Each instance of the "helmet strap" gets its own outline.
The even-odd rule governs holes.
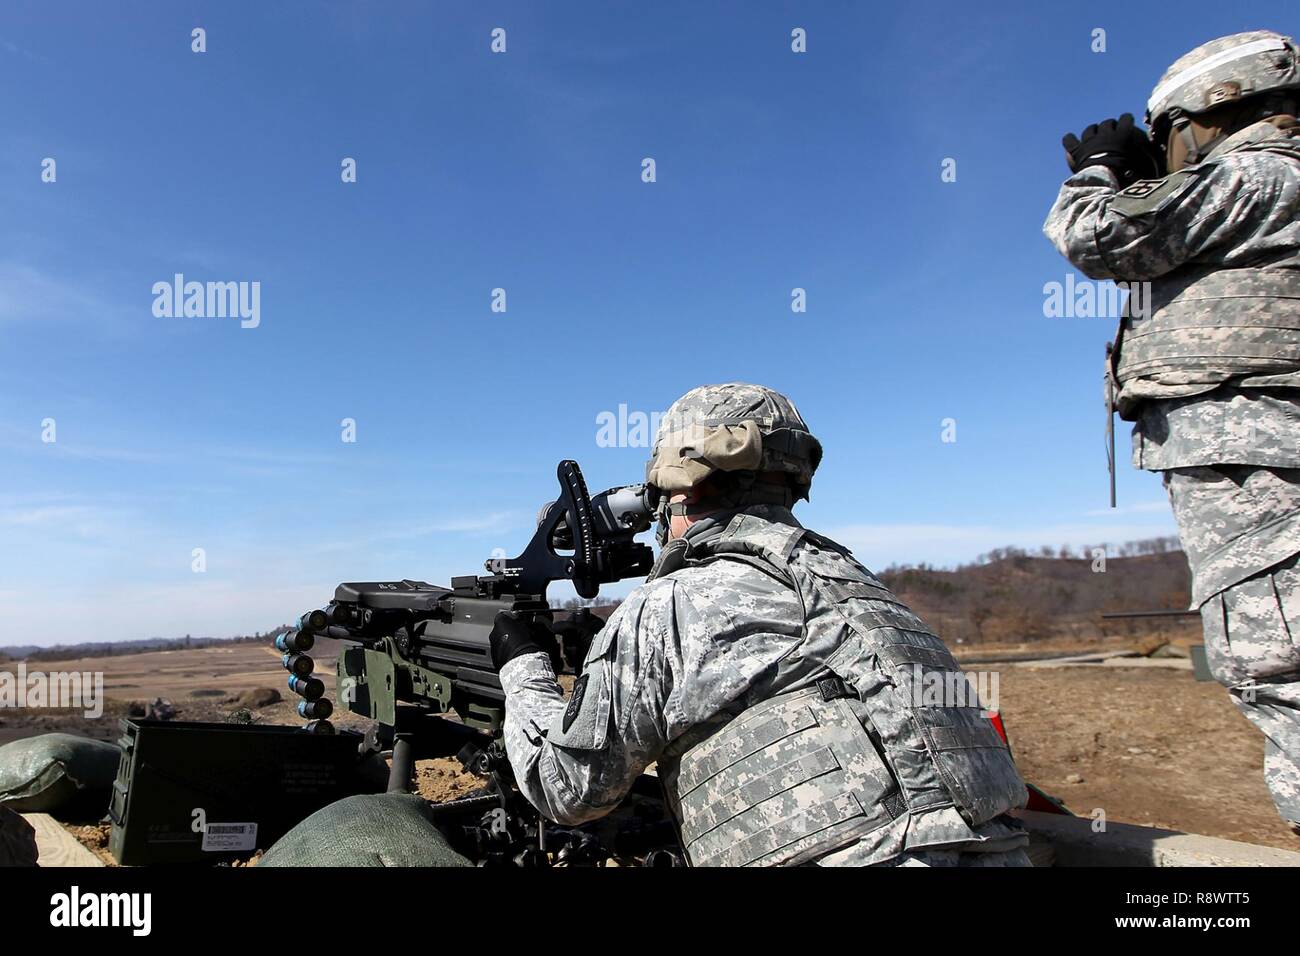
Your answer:
[[[1185,155],[1181,157],[1181,168],[1201,162],[1226,138],[1255,123],[1280,117],[1293,116],[1296,109],[1296,97],[1287,94],[1272,93],[1246,98],[1236,105],[1236,109],[1226,106],[1220,107],[1208,114],[1191,115],[1179,109],[1171,110],[1170,117],[1172,132],[1177,134]],[[1201,142],[1196,139],[1197,130],[1210,134]],[[1215,116],[1209,125],[1197,117],[1207,118]],[[1167,155],[1171,161],[1175,158],[1172,150],[1167,150]],[[1274,123],[1281,128],[1286,128],[1280,123]]]
[[[757,504],[768,504],[790,508],[794,505],[796,498],[795,490],[790,484],[759,480],[757,473],[752,471],[718,472],[709,477],[709,485],[717,491],[705,498],[692,502],[681,501],[671,502],[667,493],[661,493],[655,512],[658,523],[656,538],[662,548],[668,540],[671,518],[675,516],[692,517],[722,511],[734,510]]]
[[[708,481],[716,492],[696,502],[672,502],[667,505],[667,513],[676,516],[692,516],[717,511],[728,510],[755,504],[771,504],[792,508],[795,498],[794,492],[789,484],[758,480],[757,472],[749,471],[715,473]]]
[[[1205,143],[1201,143],[1197,141],[1191,117],[1180,110],[1176,110],[1171,113],[1172,132],[1178,136],[1183,148],[1182,166],[1195,165],[1223,138],[1222,134],[1212,138]],[[1173,151],[1169,150],[1169,156],[1174,156]]]

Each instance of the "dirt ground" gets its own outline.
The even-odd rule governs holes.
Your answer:
[[[1300,851],[1300,840],[1279,821],[1262,779],[1263,738],[1237,711],[1220,686],[1194,681],[1189,671],[1117,666],[1041,670],[1003,663],[966,666],[998,670],[1001,708],[1016,759],[1025,777],[1081,815],[1100,807],[1111,820],[1164,827]],[[30,664],[29,670],[103,670],[107,703],[104,715],[94,721],[69,711],[0,710],[0,742],[60,730],[115,741],[129,702],[167,696],[177,706],[181,720],[222,720],[239,707],[238,695],[257,687],[277,687],[287,700],[252,711],[258,723],[300,725],[276,654],[270,647],[236,645],[229,647]],[[434,800],[454,799],[479,786],[454,760],[420,761],[416,777],[421,795]],[[101,857],[106,857],[107,828],[101,827],[69,828]],[[1024,645],[1006,648],[980,648],[979,654],[1012,654],[1083,649]],[[321,657],[316,668],[333,698],[333,660]],[[360,725],[359,719],[343,712],[334,719],[339,726]]]
[[[134,700],[148,702],[159,696],[169,698],[179,710],[178,717],[185,720],[222,719],[216,714],[233,709],[223,701],[257,687],[275,687],[285,698],[291,697],[284,680],[287,676],[279,664],[280,654],[269,645],[240,643],[228,646],[60,661],[28,661],[27,672],[102,672],[105,697],[111,702],[98,720],[76,718],[67,727],[68,717],[60,713],[33,713],[20,720],[16,711],[0,710],[0,744],[35,733],[65,730],[112,741],[118,736],[117,719],[125,714],[125,704]],[[317,671],[332,693],[335,662],[333,658],[317,657]],[[283,720],[266,720],[272,723],[290,723],[298,721],[292,706],[286,702],[264,716],[282,712]],[[30,730],[31,721],[52,725],[49,730]],[[0,663],[0,671],[15,672],[16,663]]]
[[[1086,815],[1100,807],[1110,820],[1168,828],[1300,851],[1300,840],[1281,822],[1262,778],[1264,737],[1241,715],[1218,683],[1194,681],[1188,672],[1120,667],[1045,670],[1006,666],[1000,672],[1000,705],[1014,755],[1025,778],[1064,802],[1075,814]]]

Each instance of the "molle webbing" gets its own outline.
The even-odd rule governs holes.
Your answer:
[[[905,808],[891,777],[846,699],[825,700],[822,691],[815,687],[769,699],[753,707],[683,755],[676,781],[683,843],[694,866],[735,866],[802,862],[861,836],[901,814]]]
[[[1117,377],[1120,383],[1170,372],[1201,374],[1220,382],[1242,374],[1263,374],[1300,370],[1300,272],[1289,269],[1223,269],[1153,282],[1147,318],[1127,317],[1122,321]]]

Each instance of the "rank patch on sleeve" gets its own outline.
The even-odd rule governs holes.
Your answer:
[[[1137,181],[1122,191],[1120,195],[1133,198],[1144,198],[1154,192],[1163,183],[1163,179],[1150,179]]]
[[[570,700],[563,717],[562,731],[567,732],[581,710],[589,675],[585,674],[575,682]]]
[[[1140,180],[1117,193],[1111,204],[1111,210],[1125,216],[1134,217],[1157,212],[1184,195],[1200,177],[1195,171],[1180,171],[1163,178]]]

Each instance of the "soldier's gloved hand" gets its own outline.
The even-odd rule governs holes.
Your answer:
[[[494,620],[494,627],[489,638],[493,665],[499,671],[507,662],[521,655],[544,652],[550,656],[554,667],[559,670],[559,649],[555,636],[542,622],[526,620],[514,612],[500,611]]]
[[[1133,115],[1126,112],[1117,119],[1108,119],[1085,128],[1079,136],[1067,132],[1062,140],[1071,173],[1093,165],[1106,166],[1114,172],[1123,187],[1143,178],[1157,178],[1163,175],[1163,164],[1159,153],[1145,131],[1135,127]]]

